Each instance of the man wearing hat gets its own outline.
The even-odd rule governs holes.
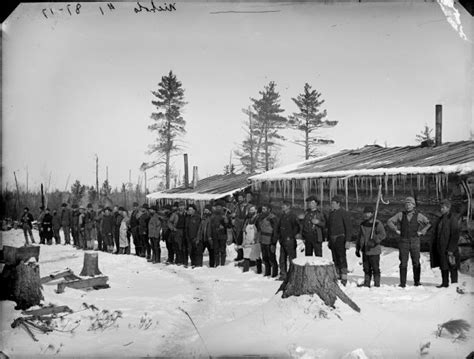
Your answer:
[[[166,244],[167,251],[168,253],[168,257],[166,261],[166,264],[170,264],[174,263],[174,259],[175,257],[173,249],[173,246],[171,238],[171,231],[168,225],[169,220],[172,210],[172,206],[168,204],[163,207],[163,209],[161,214],[162,234],[162,239]]]
[[[130,230],[134,245],[135,249],[135,253],[138,257],[139,253],[139,245],[138,224],[138,218],[137,218],[139,211],[139,205],[137,202],[133,202],[133,207],[132,211],[130,215]]]
[[[168,223],[171,231],[171,238],[173,246],[173,250],[176,256],[175,261],[176,264],[180,265],[184,263],[184,247],[185,245],[184,240],[185,218],[186,215],[185,210],[185,204],[183,200],[178,203],[174,203],[173,207],[177,208],[171,215]]]
[[[274,234],[274,230],[277,224],[277,220],[276,216],[272,212],[271,204],[263,204],[261,207],[261,213],[258,218],[257,223],[257,228],[259,232],[261,250],[263,263],[265,267],[264,276],[268,276],[277,277],[278,273],[278,264],[276,258],[276,244],[277,240]]]
[[[51,245],[53,236],[52,223],[53,218],[50,212],[50,208],[46,208],[45,211],[42,221],[42,229],[43,235],[45,242],[45,244]]]
[[[193,203],[188,206],[188,214],[186,217],[184,234],[187,250],[185,253],[184,264],[187,265],[188,263],[188,256],[190,257],[192,267],[196,266],[197,262],[196,260],[199,255],[200,251],[202,256],[202,248],[196,245],[197,244],[196,240],[200,225],[201,219],[200,215],[197,212],[197,208]]]
[[[458,277],[459,255],[458,247],[459,233],[458,216],[451,211],[451,204],[449,200],[442,200],[440,209],[441,215],[435,223],[431,244],[430,257],[431,268],[440,267],[442,278],[442,282],[437,288],[449,287],[449,278],[451,275],[451,283],[457,283]]]
[[[138,219],[139,243],[140,244],[139,251],[139,256],[147,259],[151,259],[151,245],[149,241],[148,230],[148,226],[150,218],[149,211],[149,207],[147,203],[143,203]]]
[[[280,255],[279,259],[280,275],[279,280],[286,280],[289,267],[289,265],[293,259],[297,257],[296,248],[297,247],[296,236],[301,229],[296,216],[291,210],[291,202],[284,200],[282,206],[282,214],[279,219],[275,228],[275,233],[276,239],[278,239],[280,243]]]
[[[114,248],[113,236],[114,224],[114,218],[111,213],[111,211],[109,207],[105,207],[103,216],[102,217],[102,229],[101,229],[103,241],[103,247],[104,251],[106,251],[110,253],[112,253]]]
[[[71,226],[70,228],[72,236],[73,241],[73,245],[78,248],[79,240],[79,215],[80,217],[79,209],[77,204],[73,204],[72,206],[71,217]],[[70,240],[69,243],[66,242],[67,236],[66,234],[65,233],[65,242],[64,244],[70,244]],[[62,220],[63,232],[65,227],[65,226],[63,221]],[[61,217],[64,219],[67,214]],[[66,232],[64,232],[67,233],[67,229]]]
[[[341,284],[345,286],[347,283],[347,275],[348,269],[347,264],[346,251],[349,247],[352,235],[352,225],[348,213],[341,206],[343,199],[339,196],[334,196],[331,200],[331,211],[328,220],[328,247],[331,249],[333,261],[339,278],[341,280]]]
[[[29,235],[32,243],[35,243],[32,230],[32,223],[34,219],[32,215],[29,211],[29,207],[24,207],[24,212],[21,218],[21,221],[25,239],[25,246],[29,246],[29,242],[28,235]]]
[[[209,257],[209,267],[213,268],[215,264],[214,253],[212,248],[211,227],[210,220],[212,212],[212,207],[208,203],[204,208],[202,217],[196,237],[195,252],[195,266],[202,267],[203,263],[203,254],[205,249],[209,250],[208,251]]]
[[[72,213],[70,209],[69,210],[68,205],[67,203],[63,203],[60,218],[61,216],[61,224],[63,231],[65,240],[65,244],[70,244],[71,238],[70,239],[71,233],[71,227],[73,223]]]
[[[314,252],[314,256],[322,257],[322,253],[323,231],[326,223],[323,213],[319,210],[318,205],[318,199],[314,196],[309,196],[305,201],[309,204],[309,208],[306,212],[303,220],[302,231],[302,238],[305,244],[305,256],[312,256]]]
[[[61,220],[60,216],[57,212],[57,210],[53,210],[53,215],[52,213],[53,218],[52,223],[53,233],[53,237],[55,240],[55,244],[59,245],[61,243],[60,232],[61,224]]]
[[[397,213],[387,221],[387,226],[400,236],[399,246],[400,270],[400,282],[399,286],[403,288],[406,286],[407,269],[409,256],[411,257],[413,269],[414,286],[419,286],[421,270],[420,263],[420,237],[425,235],[430,227],[430,223],[427,217],[415,210],[416,204],[414,197],[407,197],[404,202],[405,204],[405,210]]]
[[[120,206],[114,206],[113,210],[114,224],[114,241],[115,247],[116,249],[115,254],[119,254],[120,250],[120,228],[124,217],[123,216],[121,208],[118,207]]]
[[[157,212],[157,206],[150,206],[149,210],[150,212],[150,219],[148,225],[148,233],[149,239],[151,246],[151,257],[147,260],[153,264],[160,263],[161,251],[160,245],[161,229],[161,221],[159,216]]]
[[[214,253],[214,267],[218,267],[220,265],[224,266],[226,261],[227,228],[229,228],[230,224],[229,218],[225,215],[223,209],[225,205],[225,201],[219,200],[215,202],[215,209],[210,219],[212,244],[213,249]]]
[[[375,212],[372,206],[365,206],[363,213],[364,219],[359,228],[359,234],[356,243],[356,256],[360,258],[362,252],[363,267],[364,273],[364,281],[363,286],[370,287],[372,275],[374,279],[374,287],[380,287],[380,276],[381,278],[380,267],[381,241],[385,239],[386,233],[383,225],[377,218],[374,225],[374,214]]]

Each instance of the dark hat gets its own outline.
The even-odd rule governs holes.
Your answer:
[[[333,202],[342,203],[343,201],[343,197],[338,195],[336,195],[332,197],[331,201]]]
[[[204,208],[204,210],[208,210],[208,211],[212,212],[212,206],[210,204],[206,204]]]
[[[90,203],[88,203],[87,206],[87,208],[93,208],[92,204]]]
[[[77,204],[73,204],[72,207],[73,209],[77,209],[78,207],[78,205]]]
[[[120,211],[126,211],[124,207],[121,206],[117,209]]]
[[[139,205],[139,203],[135,202],[133,202],[132,206],[134,207],[138,207]]]
[[[157,211],[158,210],[157,206],[153,205],[151,206],[149,206],[149,210],[153,211]]]
[[[224,207],[225,206],[225,202],[222,200],[217,200],[215,203],[216,206],[220,206]]]
[[[60,206],[65,207],[67,206],[67,203],[61,203],[63,204]]]
[[[365,206],[363,212],[364,213],[374,213],[374,209],[373,206]]]
[[[175,201],[172,205],[172,207],[179,207],[179,202]]]
[[[317,197],[312,195],[308,197],[307,197],[305,201],[308,202],[315,201],[317,203],[319,202],[317,198],[315,198]]]
[[[163,208],[163,210],[167,211],[171,211],[171,205],[170,204],[166,204]]]
[[[44,206],[40,206],[39,208],[40,210],[44,210],[46,208]]]
[[[446,206],[448,208],[452,207],[451,206],[451,202],[447,199],[443,199],[445,200],[440,201],[440,205],[442,206]]]
[[[108,206],[107,205],[104,209],[104,211],[111,211],[111,208]]]
[[[29,208],[28,207],[24,207],[24,211],[25,210],[29,211]]]
[[[149,205],[146,203],[145,202],[142,206],[143,209],[149,209]]]
[[[197,210],[196,205],[194,204],[189,204],[188,206],[188,210],[189,208],[193,208],[196,212]]]
[[[272,205],[269,203],[264,203],[261,205],[261,207],[265,207],[270,210],[272,210]]]

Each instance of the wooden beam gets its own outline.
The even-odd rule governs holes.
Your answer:
[[[73,271],[70,269],[68,268],[64,270],[63,271],[57,272],[41,278],[40,280],[41,284],[42,284],[58,279],[66,277],[72,275],[74,275]]]
[[[101,277],[96,277],[85,279],[78,280],[69,282],[65,281],[58,283],[57,292],[58,293],[63,293],[65,288],[68,287],[76,289],[81,289],[95,287],[102,287],[106,285],[108,280],[108,276],[103,276]]]

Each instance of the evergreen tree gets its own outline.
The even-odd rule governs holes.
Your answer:
[[[338,121],[332,121],[324,120],[327,115],[327,110],[320,111],[320,106],[325,102],[319,98],[322,96],[307,83],[304,85],[304,92],[292,99],[298,108],[299,112],[293,114],[290,118],[290,125],[297,130],[303,132],[303,139],[297,140],[296,144],[303,146],[305,149],[305,158],[306,160],[313,156],[317,155],[317,148],[319,145],[332,144],[334,140],[321,138],[315,134],[319,129],[333,127],[337,125]]]
[[[433,129],[429,128],[429,126],[425,124],[424,129],[420,132],[421,133],[416,135],[416,141],[419,143],[426,141],[434,143],[434,139],[431,134],[432,134]]]
[[[71,187],[72,201],[74,203],[79,204],[81,201],[83,197],[86,192],[87,188],[85,185],[81,185],[80,181],[78,180],[76,180]]]
[[[242,110],[248,116],[248,120],[244,123],[246,136],[241,145],[239,149],[234,152],[240,160],[244,172],[249,173],[254,173],[257,169],[257,164],[259,159],[261,143],[262,135],[261,137],[261,132],[255,125],[255,120],[253,120],[252,115],[251,108]]]
[[[158,154],[158,160],[152,162],[144,167],[149,168],[159,165],[165,165],[164,173],[167,190],[170,188],[171,167],[170,162],[171,155],[180,149],[178,139],[185,134],[185,127],[186,123],[181,114],[183,106],[187,103],[184,100],[184,90],[181,84],[171,70],[168,75],[162,77],[161,81],[158,85],[158,91],[151,91],[156,99],[151,102],[156,107],[158,111],[151,114],[151,119],[155,122],[147,128],[157,135],[155,143],[150,146],[149,150],[149,154]]]
[[[264,87],[264,90],[259,92],[261,96],[259,99],[251,98],[252,104],[252,118],[255,119],[255,123],[252,127],[251,132],[257,138],[256,151],[257,156],[255,161],[257,169],[262,169],[267,171],[273,166],[271,153],[279,146],[278,140],[283,140],[285,139],[278,131],[286,128],[288,124],[288,120],[279,114],[285,111],[280,107],[280,96],[276,89],[276,84],[272,80],[268,85]],[[259,155],[261,150],[262,156]]]

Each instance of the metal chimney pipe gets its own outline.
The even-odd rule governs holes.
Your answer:
[[[184,182],[185,188],[189,188],[189,178],[188,161],[188,154],[184,154]]]
[[[435,108],[436,125],[435,130],[435,146],[439,146],[442,145],[442,106],[441,104],[437,104]]]

